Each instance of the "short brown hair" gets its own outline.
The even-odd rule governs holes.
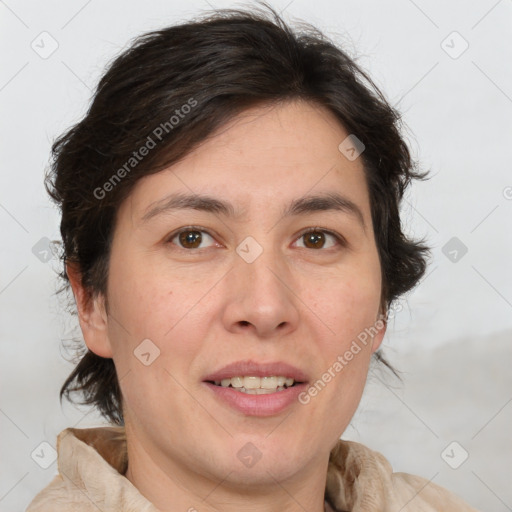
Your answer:
[[[65,263],[72,262],[80,268],[81,281],[91,299],[101,293],[107,300],[106,288],[111,244],[118,207],[141,177],[158,172],[181,159],[222,125],[249,107],[301,98],[324,107],[334,114],[348,132],[357,136],[365,146],[362,158],[368,187],[374,232],[383,276],[381,303],[385,312],[397,298],[414,287],[425,272],[427,245],[407,238],[402,231],[399,210],[404,191],[413,178],[424,179],[427,175],[419,172],[400,133],[400,116],[370,79],[347,54],[312,26],[302,23],[300,30],[293,31],[273,9],[265,4],[270,14],[257,10],[222,9],[189,22],[144,34],[110,64],[98,85],[88,112],[83,119],[56,140],[52,147],[52,163],[45,180],[46,190],[62,212],[61,225],[63,270],[59,275],[65,282],[59,291],[70,290]],[[124,425],[121,392],[113,361],[86,350],[60,390],[60,398],[80,391],[84,404],[94,404],[105,418],[117,425]],[[158,126],[161,138],[142,160],[127,165],[135,150],[146,145]],[[378,351],[373,355],[391,368]]]

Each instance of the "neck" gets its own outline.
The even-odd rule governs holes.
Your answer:
[[[324,512],[324,498],[328,461],[328,455],[322,459],[312,460],[310,464],[284,479],[274,476],[270,467],[256,479],[241,479],[235,469],[224,474],[211,474],[202,467],[195,468],[189,461],[169,460],[171,457],[163,457],[159,449],[143,448],[137,439],[131,438],[127,433],[128,465],[125,477],[161,512],[180,510],[191,512],[242,512],[246,511],[257,512]]]

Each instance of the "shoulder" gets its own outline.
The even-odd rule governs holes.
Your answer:
[[[420,510],[448,510],[456,512],[479,512],[461,498],[452,492],[444,488],[425,478],[416,475],[400,472],[391,475],[394,494],[399,498],[407,500],[402,512],[414,511],[419,509],[420,504],[424,507],[427,505],[431,508],[420,508]]]
[[[339,440],[331,451],[328,470],[326,492],[334,506],[339,510],[366,511],[364,512],[400,510],[404,512],[449,510],[455,512],[479,512],[453,493],[422,477],[400,472],[395,473],[389,461],[380,453],[356,442]]]
[[[70,509],[76,512],[89,512],[94,505],[84,506],[83,497],[79,496],[78,491],[74,491],[67,486],[60,474],[54,477],[52,481],[33,498],[25,512],[69,512]]]
[[[126,456],[126,450],[124,433],[120,429],[107,427],[79,429],[70,428],[63,430],[57,437],[57,456],[58,473],[49,484],[36,495],[27,508],[26,512],[96,512],[100,510],[138,510],[148,512],[155,512],[154,506],[119,472],[123,469]]]

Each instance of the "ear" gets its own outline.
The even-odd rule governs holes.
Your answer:
[[[372,346],[371,353],[376,352],[382,343],[387,327],[387,311],[383,311],[381,310],[378,315],[376,321],[374,325],[378,332],[374,336],[372,340]]]
[[[105,308],[104,297],[99,294],[95,299],[91,298],[88,291],[82,286],[82,276],[77,263],[67,261],[66,264],[66,270],[73,292],[77,306],[80,325],[86,345],[92,352],[101,357],[108,358],[112,358],[112,352],[108,335],[108,319]]]

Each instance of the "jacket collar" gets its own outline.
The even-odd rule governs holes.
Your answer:
[[[159,512],[124,475],[127,468],[127,453],[125,432],[124,427],[66,428],[57,437],[58,465],[60,474],[68,480],[89,499],[92,486],[94,490],[94,497],[101,500],[103,512],[125,510],[122,505],[127,503],[127,509],[148,512]],[[338,440],[330,454],[325,493],[328,512],[331,505],[333,512],[353,511],[362,510],[369,512],[380,510],[378,504],[384,501],[392,470],[388,461],[379,453],[371,450],[360,443]]]

